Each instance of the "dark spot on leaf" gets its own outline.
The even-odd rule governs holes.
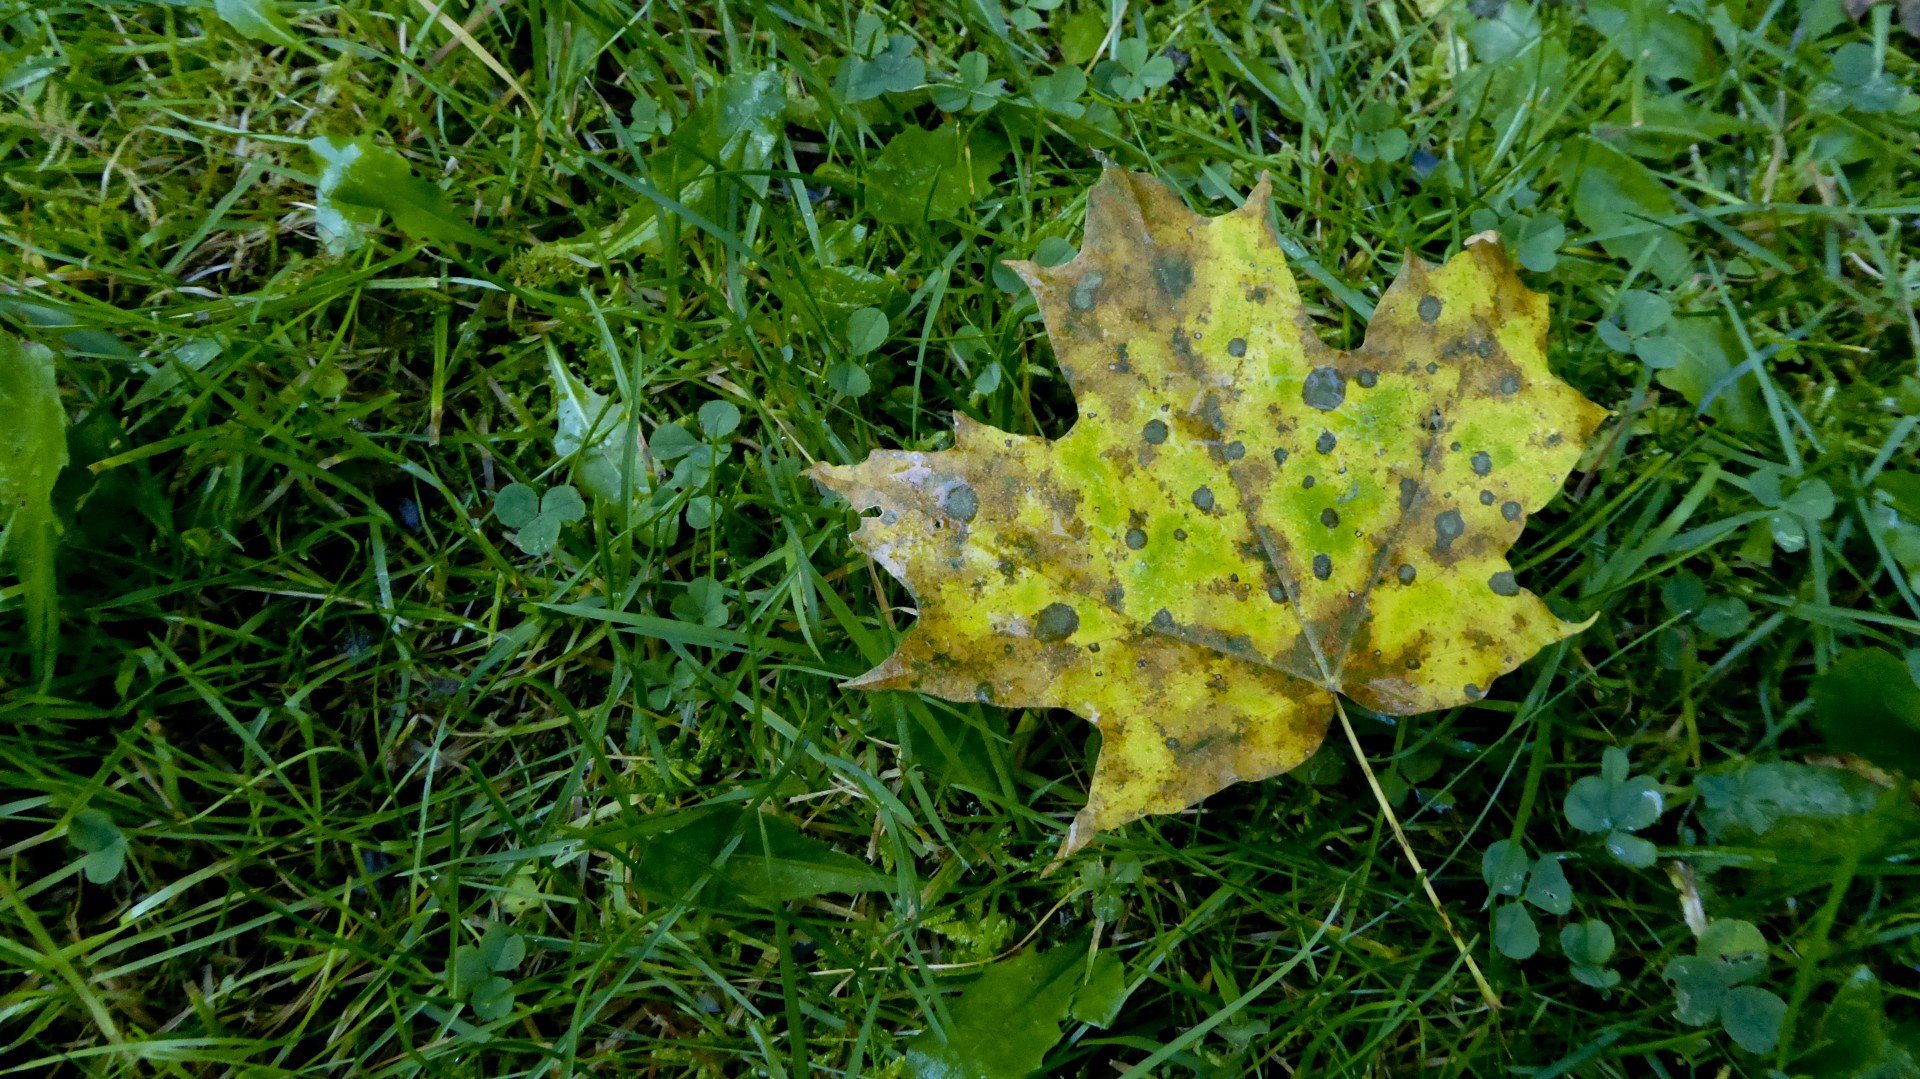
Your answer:
[[[1103,275],[1097,272],[1086,273],[1069,295],[1069,305],[1073,310],[1083,312],[1093,309],[1096,305],[1100,286],[1103,282]]]
[[[1323,430],[1316,442],[1316,450],[1322,454],[1330,453],[1335,447],[1337,443],[1336,437],[1331,431]]]
[[[1188,536],[1187,532],[1183,529],[1176,529],[1173,534],[1175,539],[1178,541],[1185,541]]]
[[[1416,568],[1410,564],[1404,563],[1398,567],[1396,574],[1398,580],[1403,584],[1412,584],[1416,578],[1417,574]]]
[[[1307,475],[1302,482],[1302,487],[1308,489],[1312,488],[1315,485],[1316,479],[1313,475]]]
[[[1317,410],[1328,411],[1336,409],[1343,403],[1345,395],[1345,380],[1338,370],[1332,367],[1319,367],[1310,372],[1303,384],[1302,398],[1306,405]]]
[[[1515,376],[1510,375],[1502,378],[1499,384],[1499,391],[1503,394],[1512,394],[1517,392],[1519,388],[1519,379]]]
[[[1147,534],[1140,528],[1129,528],[1125,534],[1125,542],[1130,549],[1137,550],[1141,549],[1147,544]]]
[[[1520,517],[1522,508],[1518,502],[1514,501],[1506,501],[1501,508],[1502,515],[1507,521],[1512,521],[1516,520]]]
[[[1437,554],[1444,555],[1448,554],[1454,541],[1464,534],[1464,522],[1458,509],[1449,509],[1437,515],[1434,520],[1436,539],[1434,549]]]
[[[1482,490],[1480,493],[1480,500],[1483,505],[1492,505],[1495,500],[1494,494],[1489,490]]]
[[[1164,607],[1155,612],[1150,621],[1153,627],[1161,629],[1169,629],[1173,627],[1174,621],[1169,610]]]
[[[1238,358],[1244,356],[1247,348],[1247,344],[1244,338],[1237,337],[1230,339],[1227,348],[1229,355]]]
[[[1332,561],[1329,555],[1321,553],[1315,555],[1312,563],[1313,573],[1317,579],[1324,581],[1330,578],[1333,568]]]
[[[1268,588],[1267,593],[1272,601],[1276,603],[1285,603],[1287,599],[1285,591],[1279,584],[1274,584]]]
[[[1245,447],[1243,442],[1237,440],[1228,444],[1225,448],[1225,455],[1228,460],[1237,460],[1245,456]]]
[[[1563,440],[1563,436],[1558,432],[1554,432],[1547,437],[1546,444],[1551,447],[1559,445]]]
[[[991,703],[993,698],[993,693],[991,684],[983,681],[977,684],[975,691],[975,695],[977,700],[982,703]]]
[[[1159,419],[1153,419],[1143,426],[1142,436],[1147,443],[1157,445],[1165,442],[1169,432],[1167,425]]]
[[[1495,594],[1503,597],[1517,595],[1520,590],[1511,571],[1501,571],[1493,574],[1489,580],[1489,586]]]
[[[1490,454],[1484,450],[1475,453],[1471,459],[1471,465],[1476,475],[1485,476],[1490,473],[1492,466]]]
[[[1337,511],[1330,507],[1321,510],[1320,519],[1323,526],[1330,528],[1338,526],[1339,518]]]
[[[1202,486],[1194,491],[1191,497],[1194,505],[1202,511],[1210,511],[1214,505],[1214,496],[1209,486]]]
[[[1406,660],[1405,665],[1408,670],[1418,670],[1421,666],[1421,661],[1416,658],[1410,658]]]
[[[1438,367],[1437,362],[1430,361],[1426,366],[1427,373],[1431,375],[1437,373]]]
[[[1284,466],[1289,456],[1289,451],[1284,448],[1278,448],[1273,451],[1273,456],[1276,466]]]
[[[1194,280],[1194,270],[1192,264],[1184,259],[1172,258],[1163,258],[1156,261],[1153,268],[1153,274],[1156,285],[1169,300],[1178,300],[1185,295]]]
[[[1437,408],[1430,411],[1425,423],[1428,430],[1437,432],[1445,427],[1445,420],[1443,415]]]
[[[977,496],[971,487],[963,483],[948,490],[945,496],[945,507],[952,516],[964,521],[970,521],[975,517],[978,507]]]
[[[1181,747],[1178,738],[1169,736],[1165,740],[1165,744],[1168,749],[1177,751]]]
[[[1462,443],[1455,441],[1449,444],[1450,451],[1457,452],[1462,449]]]
[[[1399,485],[1400,489],[1400,508],[1404,510],[1410,508],[1419,495],[1420,487],[1417,481],[1411,478],[1402,478]]]
[[[1371,369],[1364,369],[1358,373],[1356,380],[1362,388],[1370,389],[1376,387],[1378,380],[1378,373]]]
[[[1484,695],[1484,691],[1477,684],[1469,683],[1464,686],[1464,692],[1468,699],[1475,700],[1481,699]]]
[[[1073,608],[1063,603],[1053,603],[1044,608],[1036,615],[1034,625],[1034,638],[1044,642],[1063,641],[1079,629],[1079,619]]]
[[[1424,321],[1430,323],[1436,322],[1442,312],[1442,302],[1438,297],[1431,295],[1424,295],[1418,303],[1418,316]]]

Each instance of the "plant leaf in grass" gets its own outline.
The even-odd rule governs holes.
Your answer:
[[[951,451],[877,451],[857,465],[817,467],[809,474],[864,512],[853,539],[915,594],[920,620],[892,656],[849,687],[916,690],[956,700],[1070,709],[1100,726],[1103,741],[1087,805],[1068,832],[1063,853],[1144,814],[1175,812],[1231,783],[1271,776],[1304,762],[1321,742],[1339,692],[1381,713],[1410,714],[1469,703],[1541,647],[1580,631],[1520,586],[1504,556],[1530,515],[1552,498],[1605,413],[1550,373],[1545,360],[1546,301],[1522,285],[1497,245],[1474,244],[1437,269],[1411,260],[1382,300],[1360,349],[1337,353],[1312,332],[1270,220],[1265,180],[1237,213],[1199,218],[1157,179],[1110,169],[1089,195],[1086,239],[1077,258],[1060,266],[1014,265],[1032,289],[1079,407],[1077,424],[1059,440],[1005,433],[961,416]]]

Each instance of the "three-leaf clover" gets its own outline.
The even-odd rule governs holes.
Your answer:
[[[1765,938],[1751,922],[1716,918],[1699,937],[1695,955],[1675,958],[1663,969],[1662,977],[1674,986],[1677,1019],[1690,1026],[1704,1026],[1717,1020],[1738,1045],[1752,1053],[1765,1053],[1777,1046],[1786,1009],[1785,1002],[1774,993],[1743,983],[1760,976],[1766,969],[1769,951]]]
[[[479,1018],[490,1022],[510,1015],[514,1002],[514,983],[499,974],[517,968],[525,956],[526,948],[523,936],[497,923],[489,928],[477,945],[461,945],[456,949],[454,962],[449,971],[449,992],[457,999],[465,999]]]
[[[1078,100],[1088,86],[1087,76],[1077,68],[1068,66],[1048,75],[1037,77],[1032,81],[1030,95],[1035,106],[1073,119],[1083,118],[1087,110]]]
[[[1097,66],[1096,75],[1105,72],[1107,92],[1124,101],[1138,100],[1150,90],[1166,85],[1177,74],[1173,61],[1166,56],[1151,54],[1149,44],[1142,38],[1131,38],[1118,42],[1113,49],[1113,60]]]
[[[532,487],[516,482],[501,489],[495,496],[495,516],[504,526],[515,530],[512,540],[523,552],[532,555],[546,554],[554,547],[563,524],[584,519],[585,504],[574,487],[563,484],[549,489],[544,496],[537,495]]]
[[[88,880],[96,884],[105,884],[115,879],[122,871],[127,850],[126,840],[109,816],[97,810],[85,809],[75,814],[68,826],[68,839],[73,846],[84,853],[81,869]]]
[[[1561,948],[1572,964],[1572,972],[1578,980],[1594,988],[1607,989],[1619,984],[1621,974],[1606,967],[1615,950],[1615,936],[1610,927],[1597,919],[1565,926],[1560,933]]]
[[[937,85],[932,88],[931,98],[936,107],[947,113],[971,112],[977,114],[990,110],[1004,92],[1004,80],[988,80],[989,69],[987,57],[978,51],[966,53],[959,61],[954,83]]]
[[[863,356],[876,350],[886,339],[891,329],[886,314],[877,308],[863,307],[853,312],[849,317],[846,330],[846,352],[849,357]],[[830,365],[826,372],[826,380],[831,388],[848,397],[861,397],[871,389],[871,379],[863,365],[849,359]]]
[[[845,62],[847,70],[846,100],[856,103],[877,98],[887,93],[905,93],[920,87],[925,82],[925,64],[913,55],[914,41],[905,35],[893,35],[887,39],[884,49],[867,60],[856,55]]]
[[[1574,895],[1558,857],[1548,854],[1533,862],[1516,840],[1500,840],[1490,845],[1482,856],[1482,876],[1493,896],[1523,899],[1496,907],[1494,918],[1494,945],[1504,956],[1525,960],[1537,953],[1540,941],[1539,932],[1525,904],[1530,904],[1552,915],[1563,916],[1571,911]]]
[[[725,626],[731,615],[726,600],[726,588],[712,577],[700,577],[688,582],[683,593],[672,601],[670,608],[675,617],[684,621],[695,622],[714,628]]]
[[[1394,162],[1404,156],[1410,147],[1410,141],[1405,131],[1397,126],[1398,114],[1389,102],[1376,101],[1365,107],[1356,119],[1352,148],[1353,155],[1362,162]]]
[[[1830,517],[1836,508],[1836,501],[1830,485],[1822,479],[1805,480],[1794,486],[1790,494],[1784,493],[1782,477],[1776,470],[1762,469],[1749,476],[1749,490],[1762,505],[1775,511],[1766,519],[1775,544],[1784,552],[1792,553],[1804,549],[1811,534],[1818,532],[1818,523]]]
[[[1696,574],[1681,572],[1668,580],[1661,588],[1662,604],[1671,615],[1690,616],[1695,628],[1708,637],[1721,638],[1732,636],[1744,631],[1751,622],[1752,612],[1748,605],[1738,597],[1726,595],[1708,600],[1706,584]]]
[[[1601,775],[1583,777],[1574,784],[1563,802],[1563,813],[1571,826],[1583,832],[1606,835],[1606,848],[1619,863],[1638,868],[1650,867],[1658,857],[1655,844],[1630,834],[1655,824],[1664,809],[1664,798],[1657,780],[1647,775],[1629,776],[1629,761],[1625,750],[1610,746],[1603,754]]]
[[[646,92],[641,92],[631,106],[629,130],[635,139],[643,142],[671,134],[674,125],[671,111],[661,108]]]
[[[1672,322],[1672,310],[1667,300],[1647,290],[1629,289],[1620,295],[1614,316],[1599,323],[1596,328],[1601,339],[1616,352],[1636,356],[1651,368],[1661,371],[1676,366],[1682,358],[1680,342],[1667,332]]]

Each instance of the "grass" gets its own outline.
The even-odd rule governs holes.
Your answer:
[[[34,665],[20,577],[0,590],[0,774],[9,836],[0,873],[6,1073],[215,1076],[921,1074],[906,1047],[923,1029],[1040,1046],[1049,1074],[1852,1075],[1898,1064],[1918,982],[1908,787],[1826,741],[1818,676],[1867,648],[1892,657],[1916,644],[1920,558],[1897,513],[1920,403],[1913,44],[1888,3],[1851,22],[1837,3],[1294,4],[1018,7],[1011,27],[995,0],[868,11],[810,3],[220,4],[15,3],[0,26],[1,315],[56,353],[72,461],[55,488],[61,633],[47,678]],[[1436,260],[1495,227],[1553,303],[1552,365],[1617,419],[1514,555],[1523,583],[1595,627],[1534,659],[1474,706],[1395,721],[1355,711],[1360,743],[1504,1008],[1486,1007],[1339,738],[1295,775],[1232,788],[1186,813],[1141,821],[1044,873],[1090,774],[1089,728],[1073,716],[838,690],[910,625],[910,598],[848,545],[848,521],[798,472],[888,446],[941,447],[954,410],[1021,433],[1060,434],[1073,410],[1030,302],[994,265],[1078,235],[1097,155],[1165,177],[1216,214],[1271,172],[1278,226],[1323,334],[1351,344],[1405,252]],[[555,446],[556,362],[642,425],[692,433],[639,505],[594,498],[545,554],[524,554],[491,512],[507,484],[590,486]],[[1676,1019],[1672,961],[1697,950],[1687,910],[1756,926],[1773,958],[1751,982],[1785,1005],[1750,1039]],[[968,1027],[961,989],[1092,933],[1134,990],[1106,1028],[1064,1016],[1065,998],[1001,999],[995,1025]],[[1612,746],[1664,786],[1657,866],[1623,866],[1561,809]],[[1530,905],[1546,943],[1529,959],[1503,956],[1481,858],[1500,840],[1564,860],[1571,912]],[[341,186],[307,142],[368,137],[416,176]],[[1607,922],[1619,984],[1595,989],[1560,952],[1561,925]],[[785,104],[719,115],[695,103],[758,71]],[[976,49],[989,69],[947,116],[928,97]],[[941,193],[912,183],[943,152],[978,170]],[[847,338],[848,317],[872,306],[891,326],[877,349]],[[1811,775],[1854,800],[1816,812],[1801,795]],[[1779,766],[1780,800],[1756,795],[1753,765]],[[1792,827],[1728,823],[1765,802]],[[497,974],[513,996],[499,1011],[474,986]],[[960,127],[888,155],[902,130]],[[1052,1007],[1060,1038],[1014,1030]],[[1618,351],[1595,327],[1610,320],[1637,338]],[[712,401],[742,420],[701,425]]]

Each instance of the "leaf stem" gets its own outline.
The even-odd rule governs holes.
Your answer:
[[[1458,950],[1483,998],[1491,1009],[1498,1011],[1504,1006],[1476,962],[1467,945],[1454,926],[1432,886],[1431,881],[1408,840],[1362,749],[1339,696],[1335,694],[1334,703],[1341,726],[1374,796],[1393,832],[1403,854],[1418,878],[1422,888],[1440,919],[1443,927]]]

